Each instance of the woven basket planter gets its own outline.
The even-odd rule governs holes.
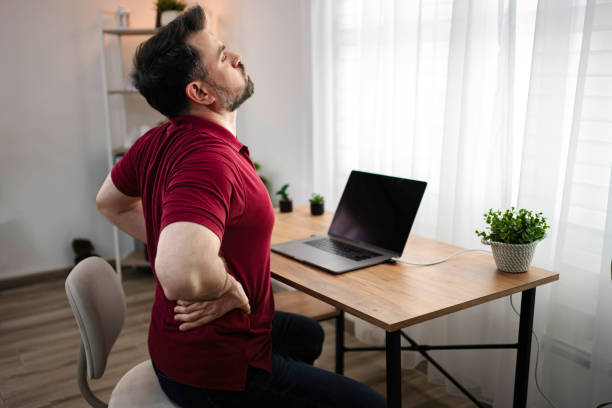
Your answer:
[[[541,241],[541,239],[527,244],[510,244],[492,241],[483,240],[481,242],[486,245],[491,245],[493,256],[498,269],[504,272],[515,273],[522,273],[527,271],[530,267],[537,244]]]

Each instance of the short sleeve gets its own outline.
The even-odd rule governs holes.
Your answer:
[[[174,222],[185,221],[195,222],[208,228],[212,231],[222,240],[226,222],[230,216],[231,202],[236,184],[236,177],[233,166],[227,158],[220,154],[208,152],[193,152],[184,158],[171,172],[167,180],[165,192],[163,195],[161,229]]]
[[[142,144],[137,141],[126,153],[113,167],[111,171],[111,178],[116,188],[124,194],[132,197],[140,196],[140,191],[137,171],[138,167],[137,162],[138,151]]]

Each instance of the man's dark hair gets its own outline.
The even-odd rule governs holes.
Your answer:
[[[208,74],[202,62],[199,50],[186,42],[187,37],[205,28],[206,24],[206,16],[200,5],[190,8],[168,24],[160,29],[154,36],[138,46],[134,58],[131,76],[134,85],[145,98],[150,105],[164,115],[170,117],[188,113],[189,104],[185,91],[186,85],[190,82],[196,80],[205,80]]]

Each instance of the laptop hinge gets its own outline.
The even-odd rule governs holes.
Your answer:
[[[398,254],[397,252],[386,249],[369,244],[350,239],[329,233],[328,235],[331,239],[355,246],[365,250],[374,251],[382,254],[383,255],[387,255],[393,257],[400,257],[402,253]]]

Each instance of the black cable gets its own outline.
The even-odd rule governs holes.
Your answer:
[[[532,334],[537,343],[536,356],[535,371],[534,375],[535,379],[536,387],[538,391],[551,407],[556,408],[556,406],[549,400],[541,389],[538,379],[538,375],[539,357],[540,344],[537,336],[534,330],[532,330]],[[516,309],[513,304],[512,295],[510,295],[510,304],[512,308],[516,315],[520,317],[520,313]]]

